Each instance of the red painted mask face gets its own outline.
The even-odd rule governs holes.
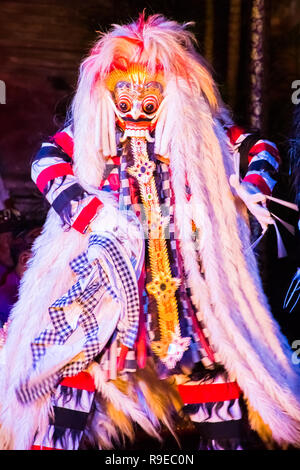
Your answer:
[[[162,85],[157,82],[152,82],[141,85],[122,81],[117,83],[114,94],[115,103],[121,117],[126,121],[130,120],[135,121],[141,120],[152,121],[156,115],[163,98],[163,92]]]
[[[111,92],[118,123],[124,131],[123,141],[128,137],[146,137],[149,141],[153,140],[150,136],[151,131],[155,128],[156,121],[161,104],[164,98],[163,76],[160,74],[150,76],[144,67],[135,64],[125,71],[116,70],[112,72],[108,79],[108,87]]]
[[[137,137],[145,137],[151,141],[150,132],[154,129],[159,108],[163,100],[163,90],[162,85],[158,82],[153,81],[141,85],[124,81],[120,81],[116,85],[114,93],[114,100],[116,107],[116,113],[119,119],[119,123],[124,131],[124,140],[128,137],[136,136]]]

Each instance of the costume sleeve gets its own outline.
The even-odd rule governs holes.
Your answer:
[[[271,195],[277,181],[276,179],[280,163],[280,158],[278,150],[275,144],[268,140],[262,139],[258,133],[246,133],[244,129],[238,126],[234,126],[227,128],[227,134],[236,151],[239,151],[241,163],[241,171],[243,179],[243,183],[253,187],[266,195]]]
[[[31,169],[31,176],[38,188],[44,195],[52,207],[60,216],[64,224],[71,226],[81,233],[85,232],[91,221],[95,216],[99,208],[103,205],[97,197],[89,194],[82,188],[73,172],[73,141],[68,132],[64,131],[55,135],[49,142],[43,143],[33,161]]]

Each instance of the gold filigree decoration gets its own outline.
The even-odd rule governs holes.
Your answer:
[[[178,308],[175,293],[180,284],[180,279],[172,277],[165,235],[165,229],[168,222],[168,218],[162,215],[154,177],[155,163],[149,160],[147,149],[147,142],[145,137],[131,137],[131,144],[134,160],[134,165],[128,169],[128,172],[137,179],[146,216],[150,266],[152,277],[152,281],[145,286],[149,294],[153,295],[156,301],[158,310],[158,321],[160,333],[160,340],[152,342],[151,346],[153,351],[169,369],[172,369],[181,358],[184,352],[188,347],[190,342],[190,338],[182,338],[181,335],[178,314]]]

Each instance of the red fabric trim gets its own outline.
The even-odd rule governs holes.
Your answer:
[[[138,333],[136,343],[137,363],[139,368],[143,368],[146,366],[147,356],[147,339],[145,321],[145,315],[143,301],[143,292],[145,284],[146,275],[145,262],[144,262],[142,270],[140,276],[138,280],[138,285],[140,302],[139,323]]]
[[[104,179],[102,179],[102,180],[98,188],[98,189],[102,189],[106,180],[107,179],[108,179],[108,180],[112,190],[114,191],[119,189],[120,185],[119,177],[117,174],[113,174],[113,175],[109,175],[108,178]],[[116,156],[114,157],[107,157],[110,158],[112,160],[114,165],[120,165],[120,157]],[[110,177],[113,176],[112,181],[109,179]],[[113,189],[112,184],[113,184],[116,189]]]
[[[266,151],[270,153],[277,161],[279,164],[281,161],[280,156],[277,148],[276,148],[272,146],[266,142],[263,142],[256,144],[250,149],[248,157],[248,162],[250,163],[253,157],[262,151]]]
[[[43,446],[33,445],[30,450],[64,450],[62,449],[47,447]]]
[[[187,385],[178,385],[178,390],[182,400],[184,404],[198,404],[202,403],[223,401],[228,400],[235,399],[239,398],[241,394],[241,390],[236,382],[231,382],[227,383],[215,384]]]
[[[53,137],[54,142],[63,149],[63,150],[69,157],[73,158],[74,150],[74,143],[72,138],[65,132],[57,132]]]
[[[237,140],[241,135],[245,133],[245,130],[242,128],[238,126],[232,126],[227,130],[227,134],[230,139],[231,144],[235,145]]]
[[[94,197],[86,207],[84,207],[72,225],[72,227],[81,233],[84,233],[90,222],[95,215],[98,209],[98,208],[103,206],[103,204],[98,198]]]
[[[121,344],[120,353],[120,354],[117,361],[117,368],[118,372],[122,371],[124,367],[125,363],[125,362],[129,348],[123,344]]]
[[[108,180],[112,191],[116,191],[120,188],[120,184],[119,175],[113,173],[108,176]]]
[[[44,189],[48,183],[50,181],[58,177],[69,175],[74,175],[71,165],[68,163],[59,163],[44,169],[39,175],[36,180],[36,184],[39,190],[43,193]]]
[[[120,165],[120,157],[116,156],[115,157],[111,157],[111,160],[112,158],[114,164],[116,165]]]
[[[130,196],[132,204],[138,204],[139,202],[139,189],[137,184],[135,178],[130,176],[128,179],[129,183]]]
[[[251,175],[246,175],[243,181],[251,183],[257,187],[263,194],[267,195],[271,195],[271,190],[263,178],[263,177],[258,174],[249,174]]]
[[[72,388],[78,389],[85,390],[89,392],[94,392],[95,390],[94,380],[90,374],[86,372],[80,372],[80,373],[72,377],[67,377],[62,380],[60,384],[62,386],[66,386]]]

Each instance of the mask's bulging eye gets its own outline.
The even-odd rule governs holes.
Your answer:
[[[149,95],[143,100],[142,105],[143,111],[147,114],[152,114],[158,109],[159,105],[159,103],[157,97],[154,95]]]
[[[132,106],[132,101],[129,95],[123,93],[119,95],[117,102],[117,106],[119,110],[123,113],[125,113],[131,110]]]

